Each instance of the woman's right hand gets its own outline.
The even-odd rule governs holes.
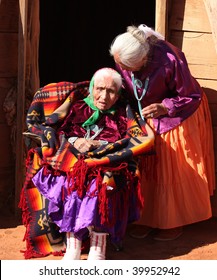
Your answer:
[[[168,113],[167,108],[161,103],[154,103],[148,106],[143,108],[142,110],[142,114],[144,118],[155,118]]]

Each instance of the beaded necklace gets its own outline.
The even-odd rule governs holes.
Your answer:
[[[140,98],[138,97],[138,93],[136,87],[140,88],[142,87],[142,83],[139,79],[135,79],[134,75],[135,74],[131,73],[132,84],[133,84],[134,95],[138,103],[138,107],[141,118],[144,120],[144,117],[142,115],[142,110],[141,101],[142,99],[145,95],[146,94],[149,82],[149,77],[146,78],[144,88],[142,94]]]

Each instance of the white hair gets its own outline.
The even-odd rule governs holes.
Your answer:
[[[102,68],[98,70],[94,73],[94,74],[90,82],[89,91],[91,94],[94,85],[94,81],[100,79],[104,78],[105,77],[112,77],[112,78],[114,82],[117,87],[117,91],[121,91],[120,90],[122,86],[122,78],[120,74],[115,70],[112,68]]]
[[[117,55],[123,64],[129,67],[133,67],[141,61],[148,54],[150,47],[150,42],[155,42],[160,39],[161,41],[163,38],[163,36],[149,27],[142,24],[138,27],[134,26],[127,26],[127,32],[120,34],[115,38],[110,47],[109,51],[111,56]]]

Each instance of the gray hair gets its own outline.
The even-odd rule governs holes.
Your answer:
[[[160,39],[164,39],[162,35],[149,27],[142,24],[137,27],[133,25],[127,27],[127,32],[120,34],[115,38],[110,47],[109,51],[111,56],[118,55],[121,62],[125,65],[129,67],[134,67],[134,65],[139,63],[148,53],[150,48],[150,44],[155,42]]]
[[[104,77],[112,77],[112,78],[114,82],[117,87],[117,91],[120,92],[122,85],[122,78],[120,74],[115,70],[112,68],[102,68],[98,70],[97,70],[94,74],[90,82],[89,91],[92,95],[93,85],[94,87],[94,82],[96,79],[100,79]]]

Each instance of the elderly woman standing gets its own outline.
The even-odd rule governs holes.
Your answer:
[[[141,167],[143,182],[144,209],[139,223],[146,226],[143,232],[131,232],[132,236],[139,238],[146,237],[152,229],[157,229],[154,238],[158,240],[172,240],[177,238],[182,234],[183,226],[208,219],[212,216],[210,197],[213,193],[215,186],[214,157],[212,127],[209,108],[206,97],[197,81],[190,73],[185,56],[181,50],[164,40],[161,34],[142,24],[138,26],[129,26],[126,32],[117,36],[110,47],[110,53],[113,57],[117,65],[117,69],[124,79],[124,86],[128,94],[128,97],[140,113],[142,117],[147,119],[148,123],[152,126],[156,134],[156,154],[149,157]]]

